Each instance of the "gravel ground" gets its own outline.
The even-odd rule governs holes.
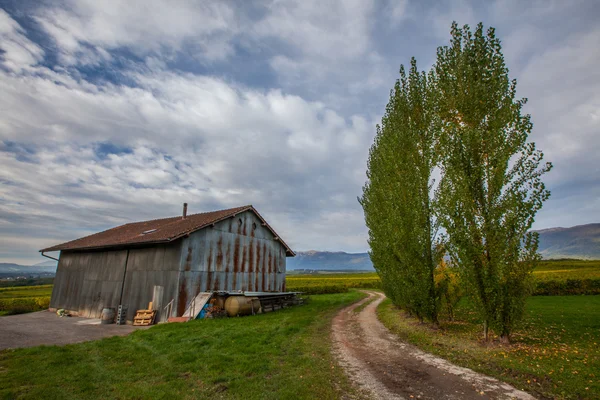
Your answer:
[[[344,309],[334,318],[332,332],[335,355],[352,380],[364,395],[377,399],[514,399],[527,400],[535,398],[530,395],[496,379],[475,372],[469,369],[457,366],[445,360],[424,352],[413,346],[403,342],[389,331],[376,317],[376,308],[386,297],[380,292],[367,292],[369,297]],[[357,313],[352,310],[373,299],[363,310]]]
[[[55,312],[41,311],[32,313],[0,317],[0,350],[9,348],[28,347],[40,345],[62,345],[100,339],[105,337],[116,336],[123,336],[143,327],[135,327],[131,325],[100,324],[100,320],[75,317],[58,317]]]

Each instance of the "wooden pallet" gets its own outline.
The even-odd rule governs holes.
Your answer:
[[[152,302],[150,302],[147,310],[137,310],[133,323],[134,326],[144,326],[153,325],[156,314],[156,310],[152,310]]]

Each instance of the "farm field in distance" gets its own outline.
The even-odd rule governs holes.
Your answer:
[[[0,316],[43,310],[48,308],[52,291],[52,285],[40,285],[38,286],[24,286],[6,287],[0,288]]]
[[[600,279],[600,260],[572,260],[567,259],[563,260],[545,260],[541,262],[539,267],[534,270],[534,276],[537,280],[542,281],[554,280],[563,281],[569,279]]]
[[[300,291],[309,294],[343,292],[351,288],[380,288],[380,277],[374,273],[329,273],[290,275],[286,276],[286,290],[291,291]]]
[[[333,399],[342,397],[350,387],[345,375],[332,358],[328,337],[332,318],[339,309],[364,297],[362,293],[352,291],[348,293],[312,296],[307,304],[257,316],[234,318],[199,320],[181,324],[163,324],[135,332],[127,337],[114,337],[91,342],[61,346],[46,346],[0,351],[0,398],[21,399],[57,398],[65,399],[86,398],[178,398],[303,399]]]
[[[544,260],[533,273],[536,282],[543,284],[545,289],[548,285],[552,289],[552,283],[559,287],[559,293],[572,290],[571,286],[577,286],[577,281],[590,280],[595,280],[596,292],[600,293],[600,260]],[[287,275],[286,280],[286,289],[292,291],[303,291],[309,293],[324,293],[336,291],[343,291],[347,288],[377,288],[381,285],[378,275],[374,273],[324,273]],[[567,281],[576,281],[566,285]]]

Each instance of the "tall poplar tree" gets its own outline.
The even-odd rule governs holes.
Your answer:
[[[508,341],[516,323],[523,314],[526,297],[530,294],[532,271],[539,257],[537,253],[538,239],[536,233],[529,232],[537,212],[550,194],[541,179],[542,175],[551,169],[551,163],[542,163],[543,153],[527,140],[532,128],[530,116],[521,112],[526,99],[516,99],[516,80],[509,80],[500,42],[492,27],[485,32],[480,22],[473,34],[468,26],[460,28],[454,22],[451,31],[452,37],[450,45],[438,49],[435,71],[437,78],[438,100],[437,107],[442,124],[440,143],[443,176],[438,193],[437,207],[449,240],[448,248],[454,262],[467,282],[484,322],[484,334],[487,341],[489,326],[497,331],[504,341]]]
[[[436,233],[432,191],[432,174],[439,162],[439,153],[436,148],[439,129],[434,75],[417,71],[416,59],[412,58],[408,76],[401,65],[400,77],[391,93],[384,117],[378,126],[374,144],[370,150],[367,175],[368,180],[363,189],[363,194],[359,201],[364,209],[366,224],[369,230],[370,255],[374,265],[381,278],[384,290],[396,305],[403,307],[422,320],[427,319],[437,324],[439,303],[434,280],[434,271],[440,258],[439,249],[435,242]]]

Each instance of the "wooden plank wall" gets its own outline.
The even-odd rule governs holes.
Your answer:
[[[80,316],[91,318],[99,318],[103,308],[108,307],[116,308],[118,306],[127,253],[126,249],[117,251],[87,252],[82,253],[72,252],[61,253],[54,284],[50,307],[58,309],[62,308],[72,311],[78,312]]]
[[[122,303],[128,307],[127,320],[133,320],[137,309],[146,309],[153,296],[154,286],[163,286],[164,297],[162,301],[162,307],[166,306],[168,302],[175,298],[180,273],[179,268],[181,241],[170,244],[129,250],[129,254]],[[175,306],[171,316],[175,316]]]

